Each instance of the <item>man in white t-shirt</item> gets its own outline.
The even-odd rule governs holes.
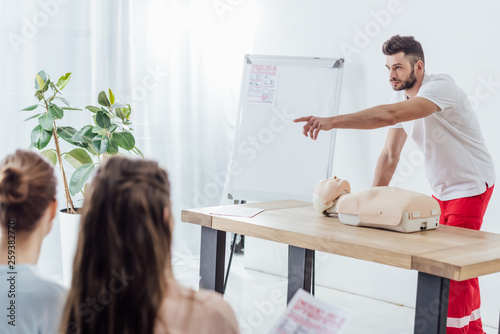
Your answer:
[[[390,83],[395,92],[392,104],[380,105],[354,113],[323,118],[311,116],[298,118],[294,122],[306,122],[303,129],[303,134],[315,140],[321,130],[329,130],[336,128],[371,129],[390,126],[385,144],[376,166],[373,186],[388,186],[398,165],[401,151],[409,135],[424,153],[426,173],[434,194],[441,207],[441,224],[479,230],[492,192],[495,180],[495,172],[493,162],[484,142],[479,123],[465,93],[450,76],[442,74],[432,75],[425,73],[425,61],[422,46],[411,36],[403,36],[395,35],[385,42],[382,49],[385,54]],[[464,333],[483,333],[480,312],[480,299],[478,278],[460,282],[450,281],[450,291],[447,326],[447,334]]]

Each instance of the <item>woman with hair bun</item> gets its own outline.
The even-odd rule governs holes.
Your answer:
[[[100,166],[90,187],[86,192],[81,221],[81,227],[73,269],[72,282],[64,312],[61,329],[64,333],[101,334],[238,334],[239,330],[234,312],[218,293],[206,291],[196,292],[180,285],[174,278],[171,263],[171,250],[173,227],[168,176],[166,171],[153,161],[115,156],[108,159]]]
[[[0,324],[0,333],[36,333],[51,334],[56,333],[59,325],[66,292],[62,286],[46,280],[39,276],[36,267],[43,239],[51,231],[52,223],[57,211],[56,188],[57,181],[54,172],[53,167],[38,154],[30,151],[17,150],[14,154],[7,156],[0,165],[0,279],[1,309],[4,310]]]

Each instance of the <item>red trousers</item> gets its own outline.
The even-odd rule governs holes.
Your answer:
[[[478,278],[461,281],[450,280],[447,326],[447,334],[483,334],[482,324],[480,310],[480,294]],[[482,194],[475,196],[445,201],[441,201],[437,198],[441,208],[440,224],[454,226],[471,229],[479,230],[482,224],[484,215],[490,199],[494,186],[491,186]]]

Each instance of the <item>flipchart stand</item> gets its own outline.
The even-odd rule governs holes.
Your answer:
[[[324,117],[338,115],[344,60],[339,58],[246,55],[244,59],[243,70],[236,130],[232,157],[229,168],[229,177],[228,198],[233,200],[234,204],[241,204],[247,201],[263,201],[289,199],[311,201],[314,186],[318,180],[331,177],[334,153],[336,131],[323,132],[316,142],[304,137],[302,133],[302,124],[292,122],[296,118],[309,115]],[[288,302],[299,287],[314,293],[314,251],[289,245],[288,254],[288,277],[306,278],[304,286],[293,288],[294,291],[288,291]],[[224,275],[224,286],[218,287],[222,294],[226,288],[237,236],[234,234],[227,271]],[[214,252],[213,245],[206,245],[206,252]]]

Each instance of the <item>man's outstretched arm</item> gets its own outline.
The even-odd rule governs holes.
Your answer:
[[[388,186],[391,180],[397,167],[402,149],[407,139],[407,135],[403,129],[404,128],[392,128],[388,130],[385,144],[379,158],[376,166],[374,178],[372,186],[374,187],[379,186]]]
[[[439,110],[438,106],[425,98],[415,97],[405,101],[392,104],[381,105],[370,108],[354,113],[341,115],[330,117],[318,117],[312,116],[302,117],[294,120],[294,122],[306,122],[303,128],[303,134],[310,137],[316,141],[318,135],[321,130],[330,130],[334,128],[367,129],[373,129],[393,125],[397,123],[408,121],[425,117]]]

